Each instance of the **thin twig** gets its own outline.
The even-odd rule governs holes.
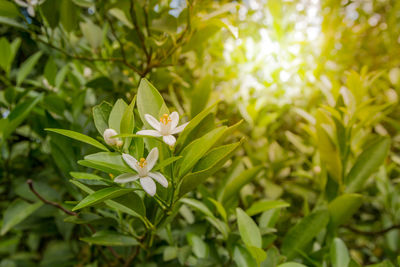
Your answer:
[[[27,184],[28,184],[30,189],[40,200],[46,204],[52,205],[53,206],[61,210],[65,213],[69,215],[76,216],[78,216],[78,214],[72,211],[70,211],[61,206],[59,203],[53,202],[45,199],[34,189],[33,185],[33,181],[30,179],[27,180]]]
[[[124,267],[129,267],[132,262],[136,257],[139,254],[140,248],[141,247],[137,246],[136,249],[127,260],[124,265]]]
[[[393,225],[387,228],[377,231],[366,231],[357,229],[350,226],[343,226],[346,228],[355,233],[362,235],[368,235],[373,236],[382,235],[392,230],[396,229],[400,229],[400,224],[396,224],[398,225]]]

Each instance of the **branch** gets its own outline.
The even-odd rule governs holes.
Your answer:
[[[395,229],[400,229],[400,224],[396,224],[398,225],[393,225],[387,228],[377,231],[365,231],[357,229],[347,225],[348,226],[344,226],[344,227],[353,232],[361,235],[365,235],[374,236],[386,234],[388,232]]]
[[[132,262],[139,253],[140,249],[139,245],[138,247],[137,245],[136,250],[132,254],[127,260],[124,265],[124,267],[129,267]]]
[[[65,213],[69,215],[76,216],[78,216],[78,214],[72,211],[70,211],[61,206],[60,204],[55,202],[49,201],[45,199],[34,189],[33,185],[33,181],[30,179],[28,179],[27,181],[27,185],[28,183],[30,189],[40,200],[46,204],[52,205],[53,206],[61,210]]]

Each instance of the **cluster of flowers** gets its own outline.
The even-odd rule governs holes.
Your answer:
[[[168,182],[164,175],[159,172],[151,172],[157,161],[159,152],[157,148],[153,148],[148,155],[146,159],[142,157],[139,161],[129,154],[123,153],[121,158],[137,173],[125,173],[118,176],[114,179],[115,182],[120,183],[125,183],[132,182],[139,179],[141,185],[145,192],[147,192],[150,196],[154,196],[156,192],[156,185],[154,181],[156,181],[166,188],[168,187]],[[177,112],[172,112],[170,115],[164,114],[159,121],[149,114],[145,114],[145,119],[155,130],[141,130],[135,134],[148,136],[161,137],[166,144],[170,146],[175,146],[176,138],[172,135],[182,132],[188,123],[178,126],[179,116]],[[103,134],[104,139],[107,144],[111,146],[122,147],[123,141],[119,138],[112,138],[119,134],[113,129],[106,129]]]

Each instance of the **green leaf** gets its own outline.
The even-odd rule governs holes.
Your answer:
[[[254,179],[257,175],[262,169],[264,167],[260,166],[256,166],[256,167],[251,168],[244,171],[227,183],[220,195],[219,200],[224,203],[232,197],[236,196],[242,187]]]
[[[110,185],[114,184],[111,180],[103,178],[97,175],[91,173],[77,172],[70,172],[70,174],[73,178],[78,179],[91,180],[95,180],[104,182]]]
[[[95,50],[102,45],[103,41],[103,32],[101,28],[93,23],[91,20],[86,20],[86,22],[81,22],[80,25],[81,30],[85,38],[93,49]]]
[[[186,143],[187,139],[190,134],[202,121],[207,115],[211,113],[216,106],[217,106],[218,102],[217,102],[212,105],[198,114],[198,115],[191,120],[185,128],[180,134],[177,140],[176,145],[177,150],[181,149]]]
[[[145,114],[149,114],[157,119],[164,113],[169,113],[168,108],[167,108],[161,95],[155,87],[146,79],[142,78],[139,85],[137,96],[137,104],[140,117],[147,129],[151,129],[153,128],[149,125],[144,116]]]
[[[268,210],[273,209],[288,207],[290,206],[290,204],[284,201],[280,200],[261,200],[252,204],[250,208],[246,210],[246,213],[250,216],[251,216],[264,212]]]
[[[70,32],[76,29],[78,24],[79,18],[79,8],[74,5],[73,1],[67,0],[61,0],[60,15],[60,21],[62,25],[67,32]]]
[[[330,213],[331,218],[330,225],[331,227],[335,228],[346,222],[347,220],[351,218],[354,213],[358,210],[362,203],[363,196],[359,194],[345,194],[336,198],[328,205],[328,209]]]
[[[13,2],[10,2],[5,0],[1,0],[0,3],[0,16],[9,17],[14,18],[19,16],[20,14],[19,10]]]
[[[180,159],[181,158],[183,157],[181,156],[177,156],[175,157],[171,157],[166,159],[162,161],[158,164],[156,164],[154,168],[153,167],[152,171],[156,171],[162,169],[167,166]]]
[[[132,23],[123,10],[122,10],[118,8],[113,8],[107,11],[113,16],[119,20],[126,26],[131,29],[135,28],[134,27]]]
[[[20,199],[17,199],[9,205],[5,211],[4,214],[0,235],[4,235],[5,234],[13,227],[24,220],[25,219],[38,209],[38,208],[42,206],[44,204],[41,202],[37,202],[33,204],[30,204]]]
[[[204,258],[208,257],[209,251],[209,249],[206,243],[198,236],[192,233],[188,233],[187,236],[188,242],[191,247],[194,254],[197,258]]]
[[[111,208],[115,209],[130,215],[136,217],[140,218],[145,224],[149,224],[144,216],[145,212],[143,203],[139,196],[136,193],[132,192],[130,194],[117,198],[113,200],[105,200],[105,204]],[[71,184],[72,183],[82,190],[88,194],[93,194],[95,191],[83,184],[78,181],[70,180]]]
[[[12,63],[21,43],[21,39],[17,38],[10,44],[7,39],[4,37],[0,39],[0,66],[6,73],[8,77],[9,74],[11,69]]]
[[[282,264],[281,264],[277,267],[308,267],[304,265],[296,262],[287,262]]]
[[[93,109],[93,116],[95,125],[97,129],[101,136],[103,136],[104,131],[109,128],[108,123],[108,122],[112,108],[112,106],[108,103],[104,101],[99,105],[95,106]]]
[[[202,183],[209,177],[214,173],[220,169],[223,165],[234,153],[240,145],[241,145],[242,141],[235,143],[226,145],[215,148],[207,153],[204,157],[200,159],[198,163],[193,167],[193,172],[183,177],[180,183],[179,188],[179,196],[182,196],[189,192],[193,190]]]
[[[247,249],[239,245],[236,245],[234,249],[233,256],[233,258],[237,266],[244,267],[257,267],[258,265],[254,258],[252,256]]]
[[[139,244],[139,242],[134,238],[130,236],[124,235],[117,232],[111,231],[99,231],[92,235],[94,236],[88,237],[80,238],[80,240],[88,243],[96,245],[111,246],[135,246]]]
[[[73,211],[94,205],[105,201],[106,200],[116,198],[118,197],[136,190],[137,189],[130,188],[112,187],[109,187],[102,189],[95,192],[89,195],[79,202],[79,204],[77,205],[72,209]]]
[[[122,158],[120,153],[114,152],[101,152],[93,154],[92,154],[85,156],[84,160],[93,164],[101,166],[111,170],[112,173],[125,173],[134,172],[133,170],[126,166]]]
[[[309,243],[321,230],[325,228],[329,221],[329,212],[326,210],[322,210],[311,213],[305,217],[297,224],[288,231],[283,240],[281,248],[281,252],[290,259],[291,259]]]
[[[44,94],[41,94],[36,97],[37,98],[29,99],[17,105],[11,112],[7,118],[4,118],[0,120],[0,142],[2,142],[6,140],[11,134],[25,119],[30,113],[32,110],[42,98]]]
[[[117,133],[121,133],[120,127],[121,125],[123,115],[128,106],[122,99],[118,99],[114,105],[109,116],[108,123],[109,128],[114,129]]]
[[[125,111],[122,116],[120,126],[120,133],[123,134],[132,134],[135,126],[134,113],[134,106],[135,104],[136,96],[135,96],[129,105],[125,110]],[[129,148],[131,140],[131,138],[125,138],[124,142],[124,146],[127,150]]]
[[[348,192],[356,192],[362,190],[363,186],[366,181],[383,163],[389,151],[390,147],[390,138],[378,138],[378,140],[373,143],[366,148],[357,159],[349,173],[346,178],[346,183],[347,185],[345,191]]]
[[[74,131],[62,129],[58,129],[46,128],[45,130],[63,135],[76,140],[89,144],[98,148],[105,151],[109,151],[105,146],[96,140],[90,137],[80,133]]]
[[[261,248],[262,242],[260,231],[257,225],[242,209],[238,208],[236,208],[236,212],[239,231],[242,239],[246,246],[251,247]]]
[[[350,258],[348,250],[344,242],[339,238],[334,238],[331,245],[330,252],[330,256],[332,264],[333,267],[348,267],[350,260]]]
[[[16,81],[18,87],[25,79],[32,70],[38,61],[42,54],[42,51],[40,51],[36,53],[28,58],[20,67],[18,71]]]
[[[201,79],[193,91],[191,99],[191,115],[192,119],[194,117],[202,111],[207,104],[209,98],[212,91],[212,77],[209,75],[207,75]]]
[[[183,151],[179,154],[183,157],[178,162],[175,168],[178,170],[178,177],[181,177],[188,173],[206,152],[223,136],[224,132],[228,129],[226,126],[222,126],[213,130],[202,137],[194,141],[189,145],[183,149]]]
[[[213,203],[217,210],[220,215],[221,215],[225,222],[227,222],[227,214],[225,209],[221,203],[211,198],[208,198],[208,200],[212,203]]]
[[[215,217],[205,204],[200,201],[194,199],[184,198],[179,201],[181,202],[188,205],[197,210],[201,212],[205,215],[211,217]]]

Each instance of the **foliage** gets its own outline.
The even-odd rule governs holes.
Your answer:
[[[228,266],[395,266],[399,264],[399,192],[398,188],[400,133],[398,96],[400,88],[399,43],[400,1],[266,1],[122,0],[116,1],[68,0],[18,1],[0,0],[0,148],[0,214],[0,266]]]

